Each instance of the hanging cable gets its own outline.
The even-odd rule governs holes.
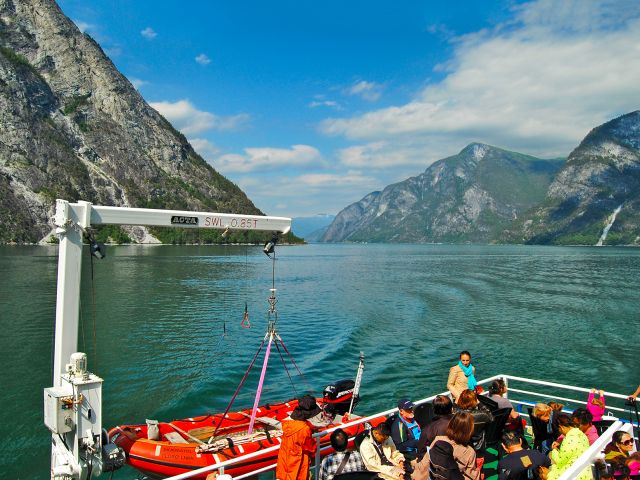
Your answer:
[[[286,373],[287,373],[289,379],[295,396],[297,397],[297,391],[290,373],[285,361],[284,357],[281,351],[277,341],[275,343],[279,355]]]
[[[242,328],[251,328],[251,325],[249,317],[248,306],[247,299],[246,301],[248,286],[248,245],[245,245],[245,260],[244,273],[245,283],[244,287],[245,295],[245,307],[242,320],[240,324]]]
[[[278,336],[277,340],[279,340],[283,348],[288,355],[291,362],[294,366],[307,387],[308,387],[308,391],[314,392],[313,391],[313,390],[309,383],[307,381],[304,375],[299,368],[296,363],[293,357],[280,337]]]
[[[262,349],[267,338],[267,336],[265,336],[262,341],[257,352],[256,353],[249,366],[232,397],[215,430],[212,436],[213,438],[218,431],[222,422],[231,408],[240,390],[241,389]]]
[[[224,339],[226,336],[226,322],[223,322],[223,332],[216,345],[214,348],[214,352],[217,352]]]

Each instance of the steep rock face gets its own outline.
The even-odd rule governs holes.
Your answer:
[[[37,242],[50,231],[55,197],[73,201],[81,199],[104,205],[168,208],[261,214],[239,188],[219,174],[196,153],[183,136],[150,107],[89,36],[82,34],[51,0],[0,0],[0,121],[3,127],[0,132],[0,242]]]
[[[612,214],[618,207],[622,206],[605,240],[605,244],[640,244],[640,111],[636,111],[617,118],[593,129],[570,155],[565,165],[550,186],[545,202],[526,217],[522,226],[523,238],[529,243],[574,244],[596,244],[606,225],[613,219]]]
[[[423,174],[389,186],[381,192],[374,192],[340,212],[323,237],[321,241],[426,242],[488,242],[500,237],[502,230],[521,214],[542,200],[553,177],[561,165],[560,161],[547,161],[474,142],[457,155],[435,162]]]

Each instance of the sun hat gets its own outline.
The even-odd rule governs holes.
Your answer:
[[[315,416],[320,413],[321,409],[317,404],[315,398],[310,395],[305,395],[298,400],[298,406],[293,410],[290,416],[292,420],[306,420]]]

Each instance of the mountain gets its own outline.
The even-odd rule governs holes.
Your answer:
[[[386,187],[382,192],[373,192],[341,211],[322,237],[324,242],[356,241],[379,242],[490,242],[501,236],[503,230],[526,211],[543,201],[548,188],[555,174],[561,168],[563,160],[544,160],[479,143],[471,143],[458,154],[435,162],[420,175]]]
[[[309,235],[312,234],[316,236],[318,235],[318,231],[329,225],[334,220],[335,216],[330,214],[319,214],[307,217],[296,217],[292,218],[292,229],[295,233],[297,235],[305,238],[305,240],[309,241]]]
[[[322,238],[327,230],[329,226],[330,225],[326,225],[322,227],[309,233],[304,236],[304,240],[308,243],[320,243]]]
[[[51,218],[55,199],[86,200],[97,204],[138,207],[164,208],[262,214],[238,187],[217,172],[198,155],[184,137],[144,100],[131,84],[117,69],[92,38],[80,32],[52,0],[0,0],[0,197],[0,242],[30,243],[39,241],[52,230]]]
[[[512,230],[519,233],[519,238],[511,237],[512,241],[524,240],[528,243],[545,244],[582,244],[593,245],[597,243],[605,227],[613,221],[604,244],[640,245],[640,111],[635,111],[619,117],[593,129],[570,155],[550,186],[544,203],[523,218]]]

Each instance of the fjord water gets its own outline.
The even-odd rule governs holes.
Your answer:
[[[640,383],[638,376],[640,249],[499,246],[392,245],[311,245],[278,247],[276,267],[278,331],[307,380],[294,379],[298,394],[309,386],[319,396],[325,383],[354,375],[360,350],[365,351],[366,363],[359,414],[391,408],[401,395],[417,399],[445,390],[447,372],[461,349],[471,350],[478,378],[504,373],[629,393]],[[210,412],[223,411],[264,336],[272,264],[259,247],[229,246],[111,246],[106,259],[83,262],[80,350],[88,353],[90,370],[103,377],[104,426],[144,422],[145,418],[168,420]],[[55,310],[57,254],[56,247],[0,247],[0,349],[1,355],[0,478],[48,479],[50,436],[43,424],[42,389],[51,385],[51,355]],[[263,394],[264,402],[296,396],[274,349]],[[261,364],[258,360],[233,409],[251,406]],[[245,302],[250,313],[251,329],[240,328]],[[135,478],[132,469],[118,471],[113,478]]]

